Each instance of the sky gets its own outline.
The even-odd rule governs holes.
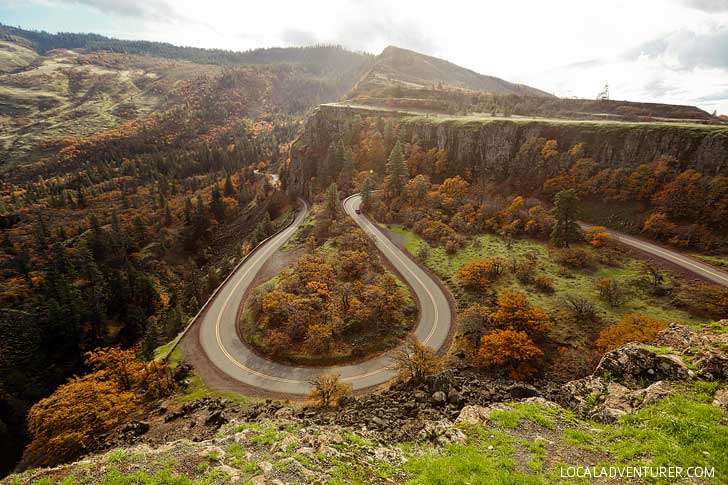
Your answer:
[[[119,38],[163,41],[178,45],[243,50],[264,47],[331,43],[376,54],[389,44],[443,58],[475,71],[530,85],[560,96],[593,99],[608,82],[612,99],[697,105],[710,112],[728,113],[728,0],[580,0],[420,1],[341,0],[333,1],[243,0],[1,0],[0,23],[53,32],[92,32]]]

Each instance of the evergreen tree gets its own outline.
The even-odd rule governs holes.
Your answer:
[[[579,199],[575,189],[567,189],[557,193],[554,198],[554,207],[551,212],[555,219],[555,223],[551,235],[551,242],[558,247],[569,247],[571,241],[578,240],[581,236],[581,231],[577,223]]]
[[[159,327],[155,318],[149,318],[146,323],[146,326],[140,349],[141,357],[145,360],[152,360],[154,357],[154,351],[158,345],[159,335]]]
[[[328,216],[332,219],[336,219],[336,217],[339,205],[339,200],[338,189],[336,183],[332,183],[328,188],[326,192],[326,211]]]
[[[234,196],[236,192],[233,183],[229,174],[227,174],[226,177],[224,185],[224,195],[228,197],[232,197]]]
[[[215,184],[212,190],[212,197],[210,205],[211,210],[215,217],[218,222],[223,222],[225,219],[225,206],[219,186]]]
[[[191,224],[192,220],[192,203],[189,197],[186,197],[184,203],[184,220],[186,225],[187,225]]]
[[[385,187],[387,194],[391,197],[397,197],[401,194],[407,179],[407,169],[404,162],[404,156],[401,144],[400,144],[398,140],[391,152],[387,166],[387,173],[385,181]]]
[[[371,195],[373,184],[371,178],[367,176],[363,181],[361,189],[362,205],[366,207],[371,199]]]

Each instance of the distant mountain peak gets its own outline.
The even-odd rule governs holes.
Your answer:
[[[399,86],[413,88],[428,88],[434,86],[455,89],[462,89],[500,94],[512,94],[551,97],[549,93],[529,86],[510,82],[494,76],[484,75],[442,59],[393,45],[389,45],[375,58],[370,69],[355,87],[354,94],[378,95],[385,87]]]

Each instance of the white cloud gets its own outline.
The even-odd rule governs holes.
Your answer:
[[[184,45],[242,50],[259,47],[321,43],[338,43],[353,49],[378,53],[387,45],[392,44],[441,57],[476,71],[531,85],[564,96],[594,97],[608,81],[614,97],[621,99],[689,103],[699,103],[701,107],[728,112],[728,98],[721,98],[728,69],[728,0],[607,0],[597,3],[578,0],[513,0],[509,2],[433,1],[342,0],[335,2],[310,0],[306,2],[283,1],[251,2],[210,0],[29,0],[48,2],[80,3],[119,19],[114,34],[129,32],[124,38],[141,37]]]

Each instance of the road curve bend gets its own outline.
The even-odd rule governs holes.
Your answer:
[[[252,254],[231,276],[210,303],[206,312],[202,315],[197,337],[207,360],[223,373],[242,384],[268,393],[294,395],[304,395],[311,391],[310,381],[318,375],[335,373],[340,375],[342,380],[351,384],[355,391],[381,385],[393,378],[395,373],[391,368],[391,353],[385,353],[355,364],[326,367],[307,367],[291,366],[271,361],[257,354],[240,339],[236,330],[238,311],[247,290],[266,261],[293,235],[303,222],[310,208],[305,203],[290,226],[267,241]],[[365,231],[374,238],[377,247],[414,291],[420,304],[419,322],[414,332],[420,341],[438,350],[446,343],[452,322],[450,303],[440,286],[364,216],[356,212],[361,203],[361,197],[356,193],[343,201],[344,210]]]
[[[611,229],[606,229],[614,241],[639,250],[655,257],[662,259],[682,268],[683,269],[704,279],[723,286],[728,287],[728,273],[718,270],[695,259],[639,238],[633,237]],[[579,224],[583,231],[595,226],[589,224],[580,222]]]

